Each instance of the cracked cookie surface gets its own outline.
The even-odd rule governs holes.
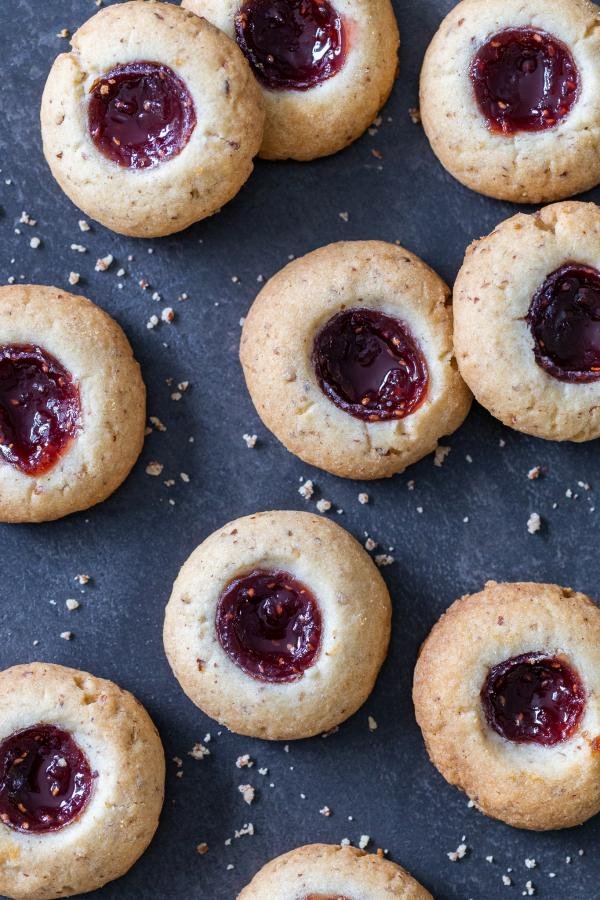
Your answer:
[[[388,897],[400,900],[432,900],[430,893],[399,865],[376,854],[367,853],[355,848],[336,845],[314,844],[297,848],[270,861],[260,870],[238,896],[238,900],[260,900],[267,896],[277,900],[295,900],[313,898],[317,900],[344,900],[355,897],[374,898]]]
[[[74,746],[85,762],[79,761],[79,770],[90,772],[89,795],[84,806],[70,822],[55,830],[37,833],[14,829],[4,818],[0,823],[0,892],[16,900],[44,900],[91,891],[124,874],[146,849],[155,832],[163,800],[165,762],[160,738],[146,710],[132,695],[111,682],[80,671],[57,665],[36,662],[11,668],[0,673],[0,755],[3,764],[7,741],[27,747],[23,737],[28,731],[61,736],[57,750],[72,749],[66,758],[49,747],[45,752],[59,773],[74,762]],[[0,786],[0,796],[4,799],[16,785],[4,780]],[[28,778],[44,780],[33,765]],[[28,763],[23,754],[13,765]],[[55,781],[51,792],[57,792],[60,781]],[[23,785],[19,780],[18,789],[23,793]]]
[[[250,175],[262,139],[264,116],[262,96],[247,62],[234,42],[205,20],[169,3],[132,0],[102,9],[73,35],[71,52],[60,55],[54,62],[43,94],[41,116],[44,152],[53,175],[69,198],[88,215],[116,232],[137,237],[155,237],[174,233],[214,213],[235,196]]]
[[[447,781],[465,791],[482,812],[516,827],[541,831],[576,826],[600,811],[600,755],[597,750],[600,733],[600,609],[586,595],[551,584],[488,582],[481,592],[459,598],[437,622],[422,647],[415,670],[413,692],[416,715],[431,760]],[[489,698],[495,703],[495,713],[490,712]]]
[[[286,448],[306,462],[344,477],[370,479],[392,476],[436,449],[438,439],[457,430],[470,408],[470,394],[457,371],[452,342],[451,295],[440,277],[419,258],[399,246],[377,241],[355,241],[328,245],[288,264],[263,287],[247,315],[242,334],[240,354],[248,389],[260,417]]]
[[[500,223],[491,234],[473,243],[468,249],[454,287],[454,337],[456,356],[461,373],[478,401],[507,426],[549,440],[586,441],[600,437],[600,326],[600,208],[592,203],[567,201],[551,205],[532,215],[520,213]]]
[[[391,92],[398,66],[399,32],[390,0],[337,0],[324,4],[281,3],[277,0],[251,0],[242,4],[237,0],[183,0],[183,6],[213,23],[231,38],[240,37],[240,22],[251,23],[253,15],[259,14],[263,24],[257,37],[262,45],[262,56],[249,55],[260,68],[255,67],[266,109],[265,131],[260,153],[263,158],[308,160],[334,153],[356,140],[373,122]],[[339,56],[334,58],[335,70],[324,79],[301,90],[293,90],[293,63],[305,39],[299,14],[303,6],[314,9],[320,20],[325,16],[336,19]],[[288,76],[287,83],[274,88],[266,85],[260,60],[269,60],[269,70],[277,60],[269,52],[269,43],[279,31],[276,46],[280,53],[279,62]],[[322,28],[316,32],[317,43],[309,48],[320,61],[327,42]],[[290,34],[286,32],[285,17],[290,7],[296,7],[296,21],[289,22]],[[281,43],[287,35],[289,43]]]
[[[126,478],[142,450],[146,411],[146,393],[139,366],[120,326],[105,312],[85,298],[51,287],[35,285],[15,285],[0,287],[0,522],[36,522],[52,520],[87,508],[108,498]]]
[[[387,652],[390,633],[391,603],[385,583],[370,556],[346,530],[324,518],[304,512],[276,511],[259,513],[230,522],[204,540],[184,564],[176,580],[165,614],[164,633],[165,650],[174,673],[189,698],[207,714],[237,733],[270,740],[301,739],[327,731],[351,716],[368,698]]]
[[[591,188],[600,182],[600,13],[596,5],[585,0],[461,0],[445,18],[427,50],[421,74],[420,109],[423,125],[433,150],[448,172],[469,188],[492,197],[520,203],[540,203],[563,199]],[[493,120],[487,118],[492,104]]]

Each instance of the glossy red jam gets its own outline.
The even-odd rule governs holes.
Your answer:
[[[257,570],[233,581],[226,587],[220,599],[216,619],[216,630],[221,645],[233,661],[245,672],[255,678],[270,682],[287,682],[297,679],[315,660],[319,649],[321,633],[321,615],[317,601],[305,585],[286,572]]]
[[[568,115],[579,94],[580,77],[569,48],[553,36],[532,28],[503,30],[490,38],[479,49],[472,63],[470,74],[477,102],[492,131],[511,134],[523,131],[540,131],[553,127]]]
[[[320,894],[312,893],[303,898],[303,900],[350,900],[346,895],[336,894]]]
[[[549,374],[561,381],[580,383],[597,381],[600,377],[600,272],[595,268],[575,263],[568,263],[549,275],[531,301],[527,319],[534,341],[534,352],[537,363]]]
[[[187,144],[196,124],[196,115],[192,98],[182,79],[168,66],[153,62],[140,61],[119,66],[95,81],[91,89],[88,110],[88,127],[95,146],[107,157],[122,167],[141,169],[156,165],[178,155]]]
[[[0,458],[29,475],[43,474],[53,466],[78,431],[80,416],[80,404],[79,391],[70,374],[54,357],[37,345],[12,344],[0,346]]]
[[[335,75],[343,65],[346,52],[343,23],[333,6],[326,0],[248,0],[242,5],[235,22],[237,41],[259,80],[269,89],[307,90]]]
[[[429,378],[426,361],[418,345],[405,324],[398,320],[375,310],[360,308],[340,312],[327,323],[316,336],[313,348],[313,362],[319,383],[326,396],[339,407],[354,416],[369,421],[379,421],[405,417],[416,410],[426,398]]]
[[[87,759],[70,734],[52,725],[41,724],[13,734],[0,744],[0,820],[16,830],[32,833],[55,831],[67,825],[82,813],[91,795],[93,776]]]
[[[312,893],[306,896],[301,900],[350,900],[346,895],[336,894],[320,894]]]
[[[583,715],[585,704],[585,692],[579,676],[567,663],[556,657],[549,657],[541,652],[531,652],[507,660],[493,667],[489,672],[481,692],[481,697],[487,721],[496,732],[508,740],[519,743],[533,743],[545,746],[552,746],[565,741],[574,733]]]

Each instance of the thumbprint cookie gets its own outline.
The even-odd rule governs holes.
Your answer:
[[[260,152],[262,158],[308,160],[334,153],[356,140],[372,123],[391,92],[398,65],[399,32],[390,0],[183,0],[183,6],[213,23],[237,42],[253,71],[264,97],[266,112],[265,132]]]
[[[390,633],[391,603],[384,581],[367,553],[345,530],[324,518],[301,512],[274,511],[255,514],[231,522],[207,538],[186,561],[177,578],[165,613],[164,638],[166,652],[174,673],[188,697],[207,714],[237,733],[272,740],[286,740],[308,737],[328,730],[351,716],[368,698],[387,652]]]
[[[41,121],[45,156],[55,178],[69,198],[88,215],[114,231],[136,237],[156,237],[177,232],[210,215],[235,196],[249,176],[262,139],[264,115],[261,93],[239,48],[213,25],[187,11],[164,2],[132,0],[102,9],[74,33],[70,52],[59,55],[50,71],[42,99]]]
[[[343,477],[369,479],[391,476],[436,449],[438,439],[458,428],[469,411],[471,396],[457,370],[453,352],[451,299],[447,286],[423,261],[401,247],[377,241],[333,243],[289,264],[266,284],[253,304],[244,324],[241,342],[241,359],[249,392],[263,422],[289,450],[308,463]]]
[[[421,75],[420,108],[423,125],[433,150],[446,170],[466,186],[485,195],[514,202],[537,203],[562,199],[591,188],[600,182],[600,11],[595,4],[581,0],[461,0],[445,18],[427,51]]]
[[[156,831],[163,800],[165,763],[161,740],[147,712],[132,695],[111,682],[77,670],[42,662],[12,667],[0,673],[0,894],[18,900],[45,900],[93,891],[126,873],[146,849]]]
[[[488,582],[482,592],[458,599],[439,620],[424,643],[415,670],[413,694],[416,714],[431,760],[446,780],[464,790],[482,812],[516,827],[537,830],[557,829],[578,825],[600,811],[600,610],[589,598],[570,589],[545,584]]]
[[[547,207],[532,215],[519,214],[501,223],[491,234],[470,246],[456,281],[454,295],[455,354],[462,374],[478,401],[506,425],[531,435],[552,440],[584,441],[600,437],[600,206],[570,200]]]
[[[314,844],[300,847],[273,859],[260,870],[238,896],[238,900],[264,900],[265,896],[277,900],[352,900],[360,898],[400,898],[404,900],[432,900],[432,895],[399,865],[376,854],[369,854],[352,847],[336,845]]]
[[[145,386],[126,336],[114,320],[87,299],[50,287],[31,285],[0,286],[0,522],[35,522],[52,520],[89,507],[107,498],[125,479],[139,455],[143,444],[145,419]]]

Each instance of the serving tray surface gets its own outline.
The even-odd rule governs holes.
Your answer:
[[[40,659],[85,669],[116,681],[140,697],[160,729],[168,760],[166,801],[159,832],[147,853],[127,876],[97,893],[103,898],[231,899],[267,859],[306,842],[371,839],[369,846],[385,848],[441,900],[492,900],[521,895],[530,880],[538,897],[585,900],[600,896],[600,817],[570,831],[542,834],[519,832],[481,815],[429,765],[412,710],[410,684],[418,648],[436,619],[458,595],[480,588],[487,579],[556,581],[600,598],[598,541],[600,462],[596,444],[550,444],[509,431],[476,406],[459,432],[445,442],[452,450],[439,468],[431,456],[393,480],[368,484],[340,480],[307,466],[286,452],[260,423],[246,392],[237,356],[241,322],[261,283],[292,258],[335,240],[376,238],[403,243],[452,283],[467,245],[516,209],[477,195],[459,186],[439,167],[409,110],[417,106],[418,73],[425,48],[452,0],[394,0],[402,35],[400,77],[379,124],[347,151],[312,164],[260,163],[240,195],[217,216],[171,238],[146,242],[122,238],[93,223],[86,233],[77,226],[82,217],[53,182],[41,154],[38,120],[40,94],[53,59],[68,43],[56,35],[65,27],[72,31],[97,9],[92,0],[18,0],[0,5],[2,74],[0,278],[68,286],[69,271],[81,273],[80,290],[118,319],[131,340],[149,389],[149,413],[167,426],[148,435],[143,456],[125,485],[100,507],[49,525],[0,527],[1,622],[0,667]],[[333,735],[283,746],[235,736],[217,727],[186,699],[169,670],[162,648],[162,613],[180,564],[205,536],[231,518],[269,508],[314,509],[319,498],[332,500],[330,516],[362,540],[371,536],[394,561],[382,570],[393,596],[394,620],[390,653],[375,690],[365,707]],[[149,318],[171,305],[176,322],[147,329]],[[246,806],[237,786],[248,782],[256,787],[256,801]],[[312,502],[297,493],[302,479],[312,479],[316,489]],[[542,531],[531,536],[525,524],[533,511],[542,516]],[[197,741],[211,752],[201,761],[187,755]],[[109,271],[94,272],[97,258],[114,255]],[[453,863],[448,854],[465,842],[467,855]],[[68,612],[64,601],[72,596],[82,601],[80,610]],[[145,473],[151,461],[164,465],[160,477]],[[248,753],[253,768],[237,769],[235,760]],[[542,478],[527,480],[533,466],[542,466]],[[242,435],[257,435],[256,447],[248,449]],[[84,587],[73,579],[81,573],[92,577]],[[361,491],[369,493],[368,505],[357,502]],[[23,210],[37,225],[19,222]],[[201,842],[209,844],[205,856],[195,852]]]

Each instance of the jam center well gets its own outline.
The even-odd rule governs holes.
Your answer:
[[[533,743],[544,746],[552,746],[565,741],[574,733],[583,715],[585,704],[585,692],[578,674],[564,661],[555,657],[550,657],[541,652],[531,652],[507,660],[491,668],[481,691],[481,699],[488,724],[500,735],[510,741],[520,743]]]
[[[246,0],[236,17],[235,24],[237,41],[259,80],[266,88],[303,91],[312,88],[335,75],[343,65],[345,58],[345,40],[342,20],[328,0]]]
[[[313,349],[313,363],[319,385],[327,397],[339,407],[354,416],[369,421],[376,421],[403,418],[416,410],[426,398],[429,379],[426,361],[417,343],[404,323],[392,317],[371,309],[359,308],[340,312],[327,322],[315,338]]]
[[[81,414],[79,391],[70,374],[51,354],[36,345],[11,345],[0,346],[0,458],[29,475],[41,475],[52,467],[77,433]]]
[[[561,381],[572,382],[592,382],[600,379],[600,272],[595,268],[575,263],[568,263],[549,275],[532,299],[527,318],[534,341],[534,352],[537,363],[549,374]]]
[[[223,648],[234,662],[246,673],[258,679],[273,682],[295,681],[314,662],[319,649],[321,634],[321,617],[318,603],[307,587],[288,573],[257,570],[247,575],[234,580],[226,587],[219,601],[216,619],[217,635]]]
[[[541,131],[553,127],[567,116],[579,95],[580,81],[578,70],[569,48],[553,36],[533,28],[506,29],[489,38],[479,49],[472,62],[470,75],[478,105],[492,131],[508,134],[514,134],[521,131]]]
[[[91,795],[93,776],[87,759],[70,734],[52,725],[40,724],[26,730],[15,733],[0,743],[0,820],[13,829],[30,833],[42,833],[57,830],[67,825],[82,813]]]
[[[88,110],[88,126],[93,142],[101,153],[120,166],[133,169],[149,168],[178,155],[187,144],[196,124],[196,115],[193,100],[183,80],[168,66],[153,62],[140,61],[118,66],[95,81],[91,88]]]

